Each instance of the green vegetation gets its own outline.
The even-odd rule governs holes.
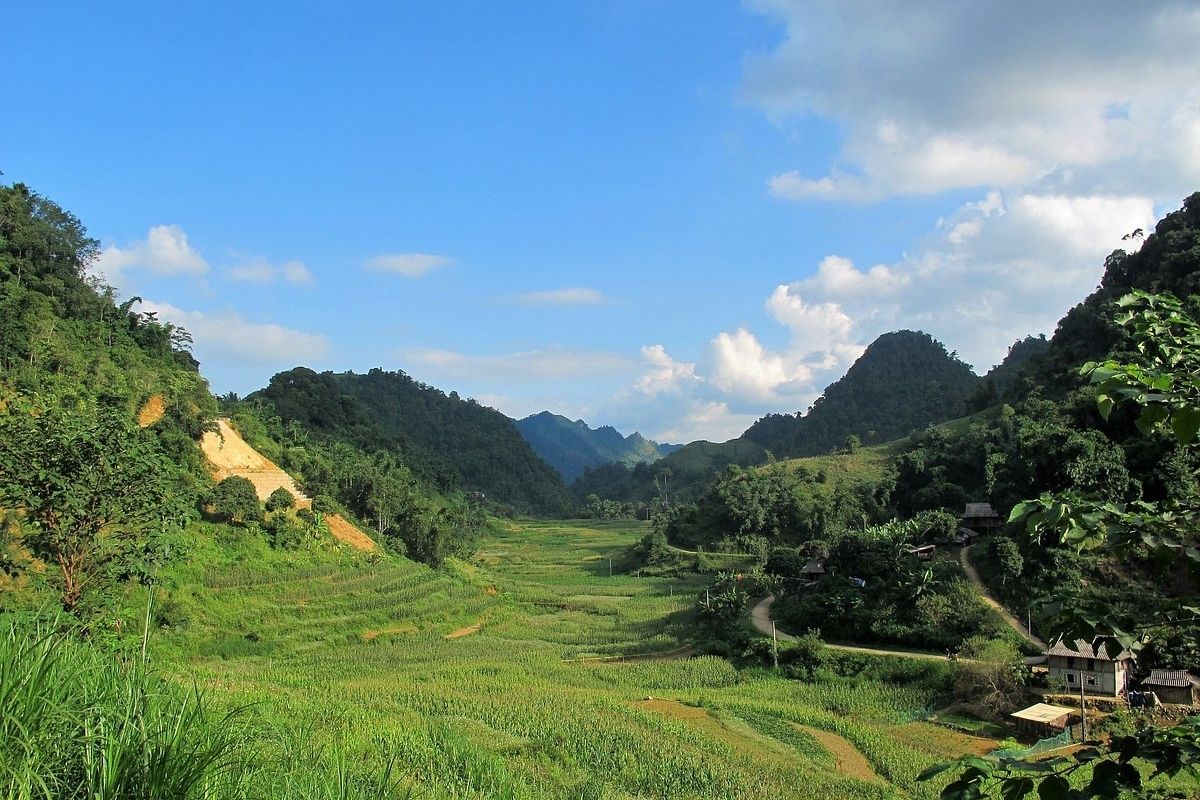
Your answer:
[[[967,401],[980,382],[969,367],[925,333],[900,330],[878,337],[840,380],[831,385],[804,415],[770,415],[758,421],[742,435],[781,457],[825,453],[844,446],[850,436],[867,445],[888,442],[927,425],[960,416],[967,409]]]
[[[618,462],[630,467],[643,463],[651,463],[679,449],[679,445],[662,445],[644,438],[637,432],[625,437],[608,425],[592,430],[583,420],[571,421],[565,417],[545,411],[516,421],[517,429],[539,456],[553,467],[568,483],[575,480],[585,469]]]
[[[617,568],[627,549],[648,532],[643,524],[588,521],[584,523],[510,523],[483,536],[471,562],[450,561],[440,572],[401,559],[318,549],[280,554],[254,535],[229,538],[222,525],[200,524],[189,530],[190,558],[169,575],[174,623],[159,639],[158,654],[172,670],[208,685],[216,709],[245,708],[239,717],[251,730],[274,730],[259,756],[269,762],[300,736],[322,749],[341,752],[350,780],[368,780],[391,757],[398,785],[428,798],[608,798],[935,797],[939,788],[916,784],[916,775],[945,755],[931,726],[915,721],[943,690],[945,672],[917,676],[863,668],[862,658],[841,677],[833,661],[816,682],[800,683],[760,669],[738,669],[719,657],[677,658],[692,638],[694,604],[706,582],[699,576],[637,577]],[[833,733],[864,758],[876,777],[855,776],[832,769],[833,756],[806,731]]]
[[[323,444],[341,442],[368,452],[381,451],[394,455],[424,483],[441,492],[460,488],[481,495],[498,506],[508,506],[520,512],[558,515],[569,511],[573,503],[558,474],[535,454],[511,421],[498,411],[420,383],[404,373],[374,369],[365,374],[321,372],[300,367],[274,376],[268,386],[248,398],[267,402],[273,410],[259,416],[277,415],[285,427],[294,422]]]

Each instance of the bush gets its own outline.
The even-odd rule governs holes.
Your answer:
[[[267,499],[265,505],[267,512],[273,512],[295,508],[295,497],[286,489],[280,486],[270,494]]]
[[[217,516],[227,521],[238,523],[256,522],[262,519],[263,511],[253,484],[246,478],[239,476],[230,476],[219,483],[213,494],[212,509]]]

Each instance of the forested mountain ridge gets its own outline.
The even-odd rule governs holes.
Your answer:
[[[662,444],[646,439],[637,432],[625,437],[610,425],[593,429],[582,420],[573,420],[545,411],[515,421],[517,429],[540,457],[556,469],[567,483],[575,480],[587,468],[617,462],[631,467],[639,463],[651,463],[679,449],[680,445]]]
[[[285,424],[295,422],[315,433],[353,444],[365,450],[385,450],[397,454],[412,470],[443,490],[459,487],[485,495],[489,499],[521,511],[556,515],[568,512],[573,503],[559,475],[532,450],[510,419],[494,409],[420,383],[404,373],[374,369],[365,374],[322,372],[300,367],[273,376],[268,386],[246,399],[268,401]]]
[[[1129,233],[1126,238],[1142,244],[1135,252],[1115,251],[1107,257],[1103,276],[1097,290],[1066,313],[1059,322],[1046,351],[1033,359],[1029,371],[1037,384],[1047,393],[1059,396],[1082,383],[1076,367],[1086,361],[1102,359],[1122,342],[1120,330],[1110,320],[1112,303],[1133,289],[1156,293],[1169,292],[1185,300],[1200,296],[1200,191],[1184,199],[1181,209],[1165,215],[1149,236],[1140,230]]]
[[[904,330],[880,335],[839,381],[831,384],[804,415],[767,415],[744,433],[743,438],[758,443],[778,457],[814,455],[842,447],[852,434],[865,443],[881,443],[896,439],[926,425],[962,416],[979,380],[968,365],[946,351],[945,347],[925,333]]]

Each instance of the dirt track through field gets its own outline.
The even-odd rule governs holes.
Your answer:
[[[841,774],[867,781],[882,781],[870,763],[851,743],[840,735],[812,727],[795,724],[797,729],[811,736],[827,751],[833,756],[836,770]]]
[[[896,650],[884,649],[852,645],[846,645],[823,642],[824,646],[837,650],[881,656],[890,656],[917,659],[947,661],[946,655],[916,651]],[[767,636],[771,636],[773,631],[770,609],[775,600],[774,596],[770,595],[755,605],[751,612],[751,622],[757,630]],[[776,625],[774,632],[780,641],[797,641],[795,636],[785,632]]]

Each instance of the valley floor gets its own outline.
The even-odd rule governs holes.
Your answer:
[[[688,617],[702,580],[609,575],[609,557],[615,562],[646,530],[633,522],[518,522],[483,539],[474,560],[436,572],[402,559],[345,551],[300,559],[224,545],[227,562],[181,580],[171,602],[187,611],[189,623],[159,641],[160,652],[182,680],[194,679],[219,706],[249,706],[241,715],[282,758],[314,762],[334,748],[347,754],[342,769],[377,775],[390,759],[402,785],[427,798],[789,798],[936,797],[941,785],[914,781],[920,770],[949,756],[986,751],[990,742],[918,721],[934,701],[927,691],[865,679],[828,678],[814,684],[784,679],[767,670],[738,670],[720,658],[669,658],[690,643]],[[611,657],[659,653],[666,658],[627,661]]]

